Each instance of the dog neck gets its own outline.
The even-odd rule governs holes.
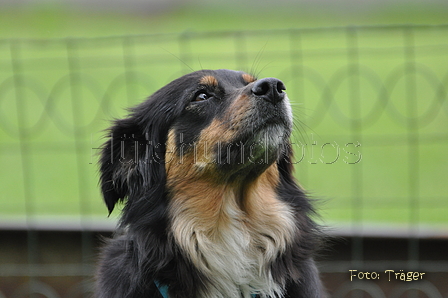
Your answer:
[[[277,297],[281,292],[282,286],[275,283],[272,278],[270,271],[270,265],[273,260],[286,249],[292,238],[295,231],[294,217],[291,208],[277,198],[276,191],[279,181],[277,165],[273,164],[262,174],[256,179],[244,186],[240,183],[229,185],[212,182],[202,179],[193,182],[186,179],[175,185],[168,179],[170,198],[170,214],[173,237],[177,243],[196,267],[209,277],[214,286],[208,289],[216,289],[217,293],[202,293],[204,297],[221,297],[219,293],[226,293],[226,297],[241,297],[241,293],[250,298],[250,293],[258,293],[261,297],[268,296]]]

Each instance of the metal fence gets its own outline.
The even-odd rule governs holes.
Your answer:
[[[303,186],[325,202],[319,204],[323,224],[329,226],[329,234],[351,238],[348,260],[323,260],[321,268],[325,274],[339,274],[340,283],[330,290],[335,297],[409,297],[448,297],[448,290],[440,287],[440,280],[448,277],[448,260],[438,253],[436,258],[424,258],[422,240],[447,238],[448,198],[447,192],[448,162],[448,26],[386,26],[254,31],[211,32],[79,39],[75,38],[44,40],[0,40],[0,227],[6,236],[0,240],[0,297],[29,297],[30,293],[38,297],[82,297],[89,293],[88,281],[92,274],[98,231],[110,231],[115,223],[114,217],[108,218],[97,187],[96,155],[109,120],[125,114],[124,108],[134,105],[171,80],[192,70],[224,68],[244,70],[262,77],[277,77],[284,81],[293,106],[296,125],[293,137],[297,176]],[[384,271],[388,269],[433,272],[433,279],[392,286],[376,280],[350,281],[350,269]],[[400,259],[386,260],[381,251],[368,254],[367,238],[395,239],[406,241]],[[77,256],[65,258],[54,254],[63,251]],[[73,242],[79,248],[64,247]]]

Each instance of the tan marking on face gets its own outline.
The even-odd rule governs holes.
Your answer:
[[[248,83],[248,84],[253,82],[256,81],[256,78],[253,76],[249,74],[243,74],[242,77],[245,82]]]
[[[246,95],[241,95],[236,99],[235,99],[226,112],[224,112],[223,116],[214,119],[209,126],[202,131],[199,138],[199,143],[205,143],[209,144],[208,148],[212,148],[215,144],[222,143],[228,143],[232,142],[240,129],[247,124],[244,120],[246,119],[251,108],[251,104],[250,101]]]
[[[214,145],[220,142],[228,142],[233,138],[233,134],[230,129],[230,123],[227,123],[226,120],[220,119],[214,119],[209,126],[202,131],[199,138],[199,143],[208,143],[211,149]]]
[[[165,157],[166,162],[165,167],[167,178],[167,185],[168,189],[173,190],[178,193],[183,193],[194,196],[198,195],[194,191],[201,191],[200,181],[203,180],[208,183],[216,183],[220,179],[216,173],[216,165],[215,156],[213,150],[215,143],[202,142],[200,141],[193,144],[176,144],[176,134],[174,129],[171,129],[168,134]]]
[[[249,106],[246,96],[239,96],[232,104],[223,116],[215,118],[206,128],[202,130],[197,140],[194,144],[176,144],[176,133],[173,128],[168,133],[165,157],[166,164],[165,167],[167,175],[167,183],[169,188],[177,189],[182,188],[181,193],[187,192],[191,194],[197,189],[198,180],[204,179],[209,183],[218,185],[222,185],[222,176],[216,172],[217,164],[218,153],[216,149],[219,144],[225,144],[232,143],[241,127],[245,113]],[[190,185],[195,185],[190,192]]]
[[[176,143],[175,130],[171,129],[168,134],[166,145],[165,160],[165,169],[167,173],[167,174],[171,172],[171,169],[173,165],[179,162],[179,158],[177,156]]]
[[[214,87],[217,87],[218,85],[218,81],[214,76],[208,75],[203,77],[202,77],[199,82],[202,86],[203,85]]]
[[[226,115],[229,120],[231,120],[232,126],[235,129],[239,129],[240,126],[244,126],[248,124],[243,121],[249,116],[251,112],[254,107],[249,97],[249,96],[243,94],[236,98],[232,103],[227,111]]]

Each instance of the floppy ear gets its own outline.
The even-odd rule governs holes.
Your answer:
[[[143,212],[145,208],[152,208],[159,203],[163,195],[166,177],[165,168],[165,144],[169,128],[174,119],[183,111],[184,107],[181,100],[184,96],[185,89],[178,86],[182,81],[178,79],[157,91],[150,98],[131,109],[128,118],[116,120],[109,130],[109,139],[103,146],[100,161],[100,182],[104,200],[110,213],[112,212],[117,202],[127,200],[126,207],[130,217],[135,212]],[[145,201],[140,204],[133,204],[138,201]]]
[[[141,158],[141,152],[137,152],[141,149],[140,143],[136,148],[135,142],[141,139],[142,131],[135,122],[134,117],[115,121],[114,125],[109,130],[109,140],[103,146],[100,161],[100,170],[101,174],[100,179],[101,189],[105,202],[110,214],[113,210],[115,205],[118,201],[123,201],[129,194],[129,176],[134,170],[138,162],[138,158]]]
[[[116,120],[113,125],[109,130],[109,139],[103,146],[100,161],[100,183],[104,199],[110,214],[117,202],[123,201],[127,198],[133,200],[140,198],[146,193],[150,191],[155,184],[164,185],[165,173],[165,146],[168,123],[159,119],[168,119],[157,114],[158,109],[150,109],[154,104],[150,100],[132,109],[132,112],[128,118]]]

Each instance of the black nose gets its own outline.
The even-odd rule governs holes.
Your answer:
[[[267,101],[269,101],[275,104],[281,101],[285,97],[285,93],[283,92],[286,88],[282,81],[275,78],[265,78],[259,80],[255,82],[251,90],[253,94]]]

